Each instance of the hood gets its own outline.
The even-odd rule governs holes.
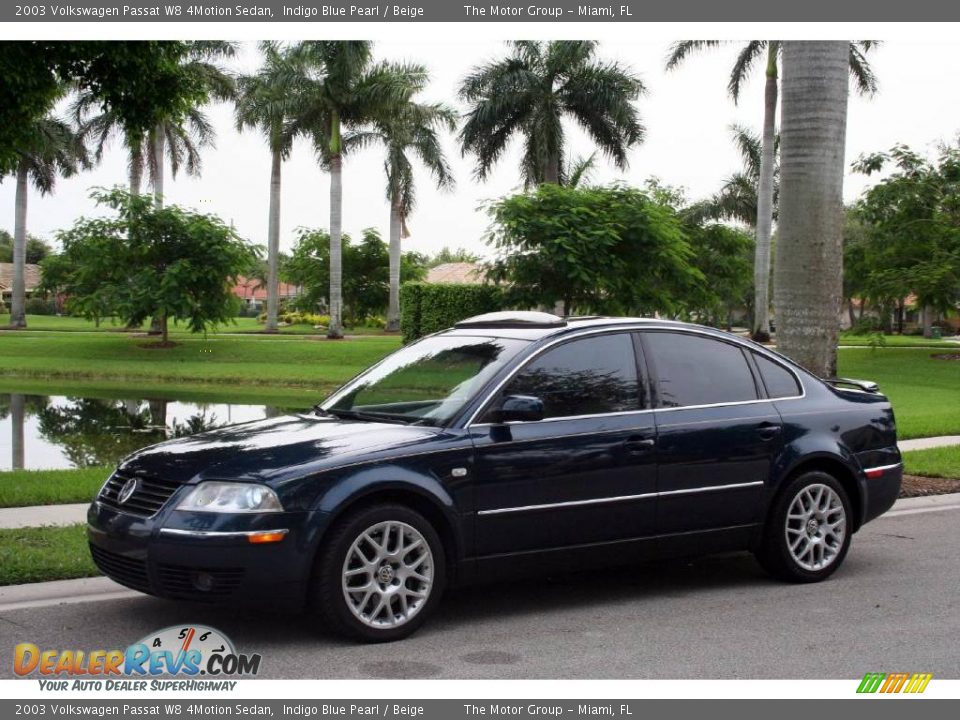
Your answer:
[[[303,415],[285,416],[236,425],[166,442],[146,448],[126,458],[119,466],[125,472],[159,476],[182,484],[201,474],[204,479],[239,479],[266,482],[279,476],[288,477],[292,472],[303,475],[356,460],[358,454],[411,446],[435,436],[439,431],[434,428],[387,423],[367,422]]]

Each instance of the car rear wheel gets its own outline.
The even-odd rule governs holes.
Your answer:
[[[827,578],[840,566],[848,551],[851,538],[851,521],[850,502],[846,492],[834,477],[821,471],[812,471],[801,474],[792,480],[774,502],[765,527],[763,541],[756,554],[761,565],[774,577],[793,582],[816,582]]]
[[[382,504],[362,509],[337,523],[319,555],[313,578],[311,598],[313,608],[334,632],[371,642],[383,642],[401,639],[413,633],[431,614],[442,594],[445,582],[445,555],[438,533],[423,516],[407,507],[393,504]]]

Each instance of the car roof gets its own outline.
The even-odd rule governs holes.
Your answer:
[[[539,324],[523,319],[515,323],[511,323],[505,312],[495,323],[483,321],[488,316],[480,316],[462,321],[453,328],[443,331],[444,335],[512,338],[533,341],[570,334],[577,334],[582,330],[624,327],[629,327],[693,329],[722,337],[732,335],[713,328],[679,321],[656,318],[593,316],[576,316],[563,319],[557,318],[558,322],[546,322]],[[538,314],[547,317],[555,317],[545,314]],[[740,341],[746,339],[737,337]]]

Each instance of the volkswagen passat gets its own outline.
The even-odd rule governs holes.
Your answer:
[[[246,601],[309,608],[339,632],[374,642],[403,638],[429,618],[446,586],[532,571],[558,571],[659,557],[749,549],[772,575],[793,582],[822,581],[840,566],[858,529],[893,505],[903,475],[891,405],[872,383],[820,379],[760,345],[717,330],[670,321],[616,318],[563,319],[540,313],[496,313],[477,317],[403,348],[350,381],[311,412],[237,425],[156,445],[126,458],[106,483],[88,512],[91,555],[105,574],[132,588],[168,598]]]

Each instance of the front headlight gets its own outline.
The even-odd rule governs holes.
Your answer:
[[[178,510],[205,512],[230,513],[268,512],[282,512],[283,508],[275,492],[268,487],[258,484],[208,481],[198,484],[177,506]]]

